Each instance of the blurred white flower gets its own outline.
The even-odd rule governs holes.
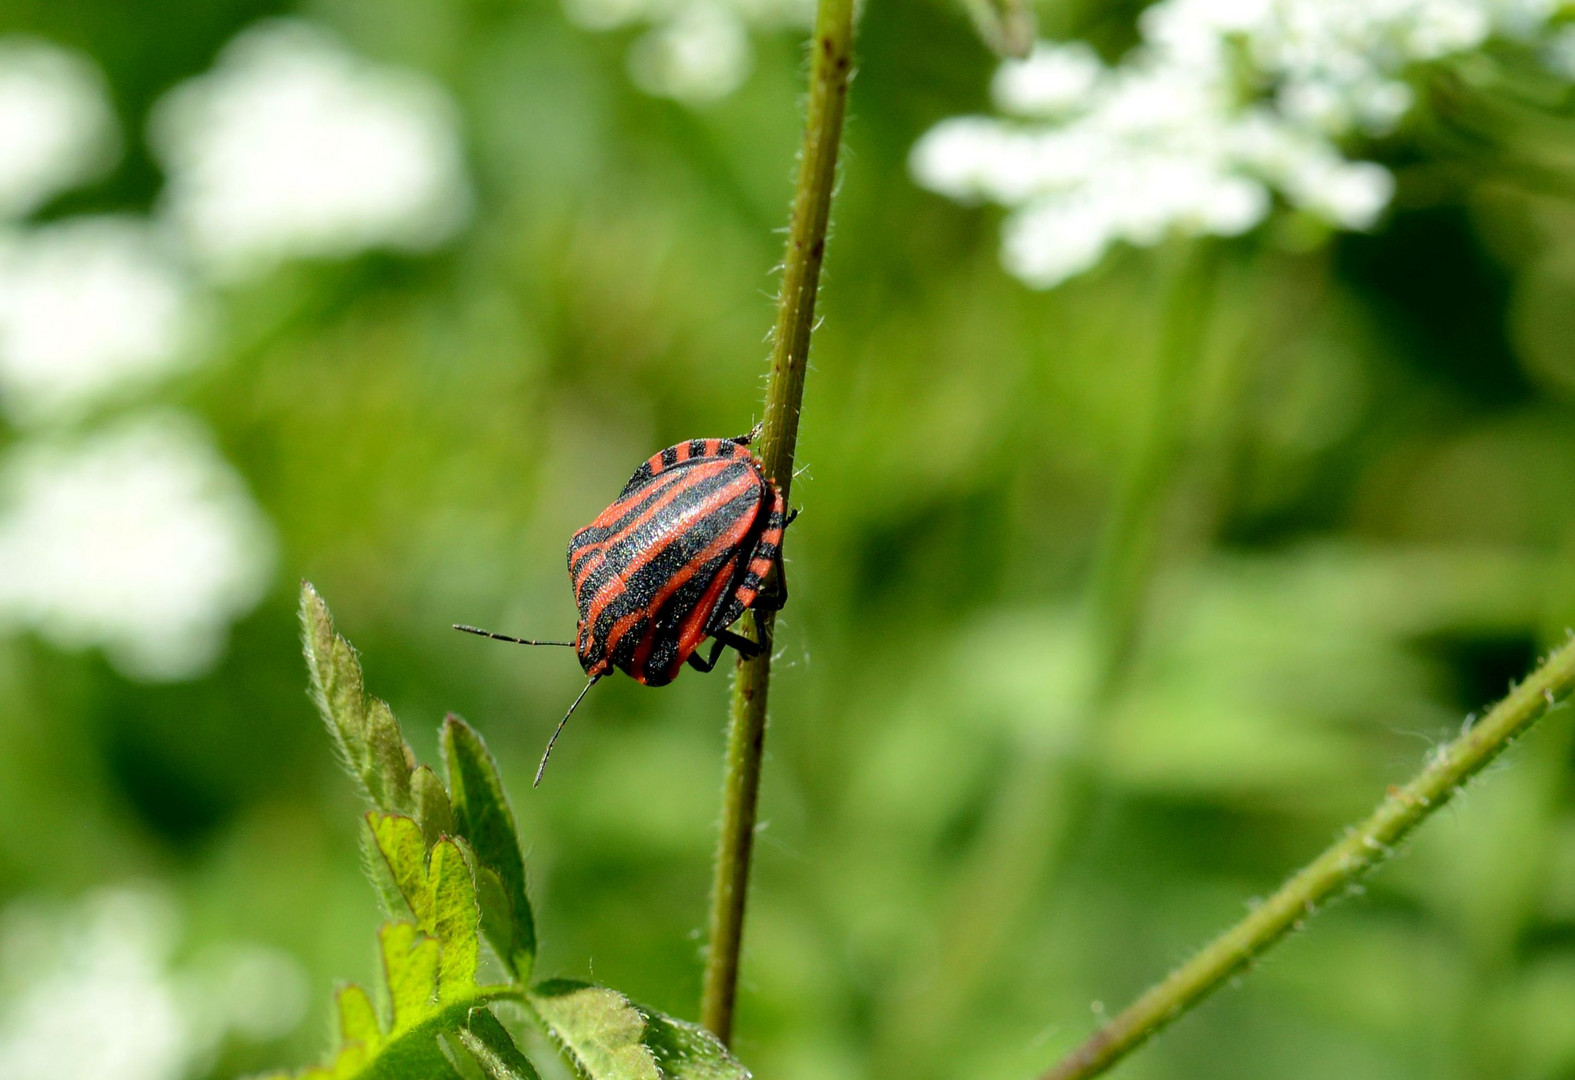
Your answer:
[[[441,86],[419,73],[374,64],[350,54],[328,32],[298,20],[270,20],[245,31],[223,50],[213,71],[175,88],[155,107],[150,136],[169,177],[162,208],[202,264],[220,278],[235,279],[291,257],[346,257],[368,249],[429,250],[448,240],[469,217],[472,199],[464,165],[455,106]]]
[[[188,1037],[173,986],[163,973],[174,941],[175,914],[166,897],[144,891],[122,890],[96,896],[69,913],[14,909],[8,912],[0,947],[9,984],[0,1029],[0,1074],[10,1080],[174,1080],[185,1073]]]
[[[202,674],[222,653],[229,624],[252,608],[262,594],[273,562],[269,526],[236,475],[195,420],[177,413],[130,418],[70,445],[34,440],[18,446],[0,465],[0,622],[32,628],[61,647],[103,646],[112,662],[127,675],[150,680],[177,680]]]
[[[992,84],[996,104],[1013,118],[964,117],[937,124],[915,147],[910,164],[919,183],[957,199],[994,201],[1013,209],[1004,224],[1003,260],[1009,270],[1033,286],[1050,287],[1097,264],[1114,242],[1152,245],[1171,233],[1237,235],[1258,225],[1272,210],[1273,195],[1340,228],[1361,229],[1374,225],[1393,195],[1393,177],[1379,164],[1348,160],[1338,142],[1351,135],[1380,136],[1392,131],[1414,100],[1405,76],[1413,65],[1478,48],[1494,35],[1533,41],[1546,34],[1562,0],[1158,0],[1139,17],[1143,40],[1119,66],[1106,68],[1084,43],[1040,44],[1028,59],[1004,63]],[[1570,72],[1575,49],[1561,36],[1543,50],[1553,70]]]
[[[140,384],[197,360],[204,323],[191,281],[167,250],[161,236],[145,223],[122,217],[78,217],[0,238],[0,408],[17,423],[67,418],[129,386]]]
[[[1078,41],[1052,50],[1039,47],[1029,62],[1005,64],[998,69],[992,84],[992,95],[1001,109],[1024,116],[1041,115],[1055,116],[1079,108],[1094,89],[1104,73],[1103,63],[1091,47]]]
[[[646,25],[650,29],[632,44],[628,58],[631,78],[644,92],[696,104],[724,97],[736,90],[748,75],[753,59],[749,36],[750,28],[808,27],[813,20],[814,0],[564,0],[566,13],[578,24],[592,30],[608,30],[633,25]]]
[[[191,972],[172,970],[171,957],[180,929],[179,913],[167,894],[144,886],[105,889],[64,910],[21,901],[0,916],[0,1075],[9,1080],[177,1080],[203,1068],[225,1034],[232,1030],[246,1038],[276,1038],[291,1031],[303,1016],[305,978],[298,962],[277,950],[237,945],[210,951]],[[255,1002],[266,1001],[267,1031],[239,1030],[232,1013]]]
[[[721,3],[695,3],[679,11],[673,19],[650,30],[632,45],[628,59],[631,77],[637,86],[649,94],[696,102],[724,97],[741,85],[751,65],[752,54],[746,25],[734,10]]]
[[[102,76],[89,60],[75,53],[34,39],[13,36],[0,38],[0,219],[24,216],[61,191],[95,176],[115,162],[120,144],[115,121]]]

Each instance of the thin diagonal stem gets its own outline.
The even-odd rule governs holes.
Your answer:
[[[810,91],[775,326],[763,425],[757,453],[785,499],[789,493],[816,298],[824,251],[852,62],[853,0],[820,0],[811,46]],[[702,1002],[702,1023],[726,1044],[731,1038],[749,871],[754,837],[767,708],[774,614],[756,613],[757,636],[764,647],[755,659],[739,662],[733,688],[719,844],[716,861]]]
[[[1368,871],[1382,862],[1415,827],[1453,798],[1468,779],[1483,768],[1575,686],[1575,640],[1551,655],[1530,677],[1459,738],[1434,752],[1421,772],[1403,788],[1394,789],[1369,817],[1289,880],[1275,894],[1130,1005],[1040,1079],[1045,1080],[1083,1080],[1100,1075],[1212,992]]]

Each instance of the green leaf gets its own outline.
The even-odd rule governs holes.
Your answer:
[[[410,893],[406,903],[421,913],[422,924],[394,920],[379,929],[379,945],[388,1012],[382,1019],[365,990],[351,984],[337,993],[339,1043],[328,1063],[297,1074],[300,1080],[459,1080],[441,1045],[442,1036],[476,1023],[490,1001],[518,997],[519,991],[509,986],[480,986],[476,981],[479,946],[479,916],[471,868],[458,842],[441,840],[426,857],[419,828],[410,818],[368,814],[368,830],[391,877]],[[488,1028],[482,1040],[502,1062],[511,1062],[505,1047]],[[518,1075],[534,1080],[536,1075],[517,1070]]]
[[[362,819],[359,840],[364,871],[377,893],[384,913],[391,918],[403,918],[410,914],[409,906],[378,843],[369,815]]]
[[[416,925],[405,922],[386,923],[379,931],[379,942],[392,1015],[390,1035],[396,1036],[415,1027],[430,1014],[437,999],[438,968],[442,948],[435,939],[422,935]]]
[[[366,710],[366,782],[376,805],[384,809],[410,813],[414,809],[409,775],[416,766],[414,755],[404,741],[399,727],[388,705],[380,699],[370,698]]]
[[[336,999],[339,1021],[340,1039],[346,1044],[359,1043],[369,1052],[374,1052],[381,1046],[383,1039],[375,1008],[369,996],[363,988],[353,983],[339,989]]]
[[[578,1073],[587,1080],[749,1080],[750,1075],[707,1030],[636,1005],[615,990],[572,980],[555,980],[539,984],[528,996],[529,1003]]]
[[[481,916],[481,931],[493,945],[495,952],[507,959],[502,944],[512,942],[515,933],[512,914],[513,908],[499,877],[491,868],[481,863],[461,837],[459,841],[471,854]],[[516,968],[510,965],[511,974]],[[516,976],[522,981],[524,976]]]
[[[536,945],[520,841],[497,766],[480,735],[451,713],[441,729],[448,790],[432,769],[417,765],[386,703],[365,696],[361,667],[351,646],[335,633],[327,607],[309,584],[303,584],[301,614],[314,695],[342,759],[377,809],[365,815],[361,840],[369,874],[395,918],[378,931],[387,1012],[382,1016],[362,987],[346,986],[337,993],[338,1045],[327,1063],[296,1075],[303,1080],[460,1080],[453,1063],[467,1053],[488,1080],[540,1080],[538,1073],[487,1006],[505,999],[527,1004],[581,1076],[593,1080],[748,1080],[750,1074],[704,1029],[640,1007],[612,989],[570,981],[544,982],[521,1001]],[[483,986],[477,983],[482,931],[518,981],[515,985]]]
[[[434,847],[428,877],[431,885],[433,932],[443,948],[438,975],[438,998],[444,1002],[460,1000],[475,984],[479,955],[479,910],[470,868],[458,846],[452,840],[443,840]]]
[[[427,855],[420,826],[408,817],[371,812],[365,818],[388,873],[416,921],[410,929],[432,937],[434,947],[441,945],[441,966],[431,973],[435,985],[428,988],[436,1001],[456,1000],[474,986],[479,959],[478,927],[480,915],[470,862],[456,841],[444,838]],[[396,970],[385,947],[391,989],[396,985]],[[401,965],[399,975],[407,974]]]
[[[527,999],[577,1072],[587,1080],[662,1080],[653,1052],[642,1043],[646,1020],[623,995],[607,988],[569,980],[555,980],[538,985]]]
[[[470,1053],[488,1080],[540,1080],[539,1074],[532,1064],[517,1047],[511,1036],[489,1009],[478,1009],[471,1014],[467,1026],[458,1031],[458,1039]]]
[[[521,983],[529,977],[536,949],[534,922],[526,891],[524,863],[515,823],[496,764],[480,735],[460,718],[450,713],[443,723],[442,739],[455,831],[469,843],[480,863],[495,874],[507,906],[504,912],[490,911],[483,920],[498,955]],[[483,903],[494,900],[483,882]]]
[[[670,1080],[747,1080],[751,1074],[730,1055],[728,1051],[712,1033],[703,1027],[637,1006],[646,1020],[645,1044],[651,1049],[662,1075]]]
[[[431,933],[433,924],[432,891],[427,880],[427,851],[420,826],[410,818],[399,815],[368,812],[366,819],[379,854],[392,882],[421,929]]]
[[[427,848],[432,847],[441,837],[454,834],[455,830],[452,811],[448,795],[441,781],[433,770],[425,765],[419,765],[411,775],[411,784],[415,816],[420,826]]]
[[[410,774],[416,763],[387,704],[375,699],[366,699],[362,670],[354,649],[336,632],[327,606],[311,584],[303,581],[300,608],[304,648],[312,685],[312,698],[319,708],[342,763],[368,800],[381,809],[408,813],[414,810]]]

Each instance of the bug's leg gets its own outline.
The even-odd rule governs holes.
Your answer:
[[[758,422],[744,435],[732,437],[729,441],[742,446],[746,446],[759,437],[763,430],[763,420]]]
[[[708,658],[702,659],[698,652],[691,653],[686,662],[696,670],[706,674],[713,670],[718,660],[725,643],[719,638],[714,638]]]
[[[772,570],[767,576],[752,607],[758,611],[777,611],[784,607],[788,598],[783,559],[780,549],[774,557]]]
[[[745,660],[752,659],[760,654],[762,650],[761,644],[748,638],[728,630],[718,631],[714,636],[719,646],[723,645],[732,646]]]
[[[800,513],[798,508],[788,509],[784,516],[782,509],[782,502],[779,494],[773,516],[773,523],[768,527],[767,536],[774,534],[775,553],[772,557],[771,569],[760,582],[756,598],[750,606],[757,611],[777,611],[784,607],[788,598],[781,542],[782,535]]]

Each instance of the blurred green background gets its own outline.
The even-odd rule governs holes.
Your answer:
[[[1318,242],[1270,233],[1204,247],[1123,250],[1057,291],[1031,292],[1000,269],[995,211],[957,206],[912,184],[908,150],[940,118],[987,109],[991,58],[952,5],[871,0],[864,12],[846,153],[805,404],[788,563],[793,598],[782,619],[736,1050],[763,1078],[1027,1078],[1307,859],[1531,665],[1575,617],[1575,136],[1563,106],[1483,95],[1489,119],[1423,120],[1385,151],[1401,185],[1380,229]],[[0,24],[83,52],[102,66],[128,145],[105,179],[52,199],[34,220],[154,207],[163,178],[142,137],[152,103],[260,17],[289,11],[321,22],[361,56],[429,74],[455,97],[475,207],[469,223],[438,252],[295,261],[213,294],[225,326],[202,364],[113,408],[172,405],[201,417],[271,523],[277,552],[265,599],[235,625],[222,661],[197,679],[148,683],[18,628],[0,642],[0,1042],[23,1040],[38,1014],[137,1018],[137,1001],[70,991],[74,936],[157,922],[149,979],[185,1009],[213,956],[245,946],[267,970],[277,1024],[229,1023],[201,1049],[95,1072],[102,1080],[224,1077],[316,1057],[335,980],[370,977],[377,910],[356,854],[356,802],[305,695],[294,610],[299,579],[315,582],[423,758],[445,709],[476,723],[509,771],[543,940],[539,972],[595,978],[675,1015],[695,1015],[728,679],[690,674],[658,692],[615,678],[587,698],[538,791],[528,785],[545,736],[583,680],[569,656],[462,638],[453,621],[554,638],[573,628],[563,546],[651,452],[683,438],[741,433],[756,419],[804,85],[795,32],[758,35],[752,74],[735,94],[695,108],[641,94],[625,71],[631,30],[592,34],[547,1],[330,0],[294,6],[235,0],[6,0]],[[1132,1078],[1575,1077],[1575,820],[1568,716],[1556,715],[1366,886],[1122,1068]],[[1069,0],[1042,10],[1046,28],[1120,48],[1139,5]],[[74,1077],[66,1024],[50,1076]]]

